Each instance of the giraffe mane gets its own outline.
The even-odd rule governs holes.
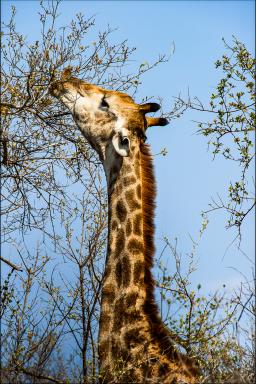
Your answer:
[[[150,269],[153,267],[153,257],[155,252],[154,239],[154,218],[156,191],[156,187],[153,163],[153,157],[151,153],[150,146],[141,142],[140,146],[141,160],[142,188],[142,195],[143,233],[144,250],[145,260],[145,273],[146,295],[146,300],[144,309],[149,319],[151,326],[151,333],[152,339],[158,343],[163,354],[166,354],[171,361],[176,361],[180,355],[184,361],[185,360],[188,365],[191,363],[191,371],[198,375],[198,368],[194,366],[190,358],[177,351],[177,350],[172,341],[170,332],[161,319],[154,295],[154,289],[155,283]]]

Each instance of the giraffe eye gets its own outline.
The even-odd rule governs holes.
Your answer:
[[[101,101],[100,108],[100,109],[105,110],[107,110],[109,107],[109,105],[106,100],[105,96],[104,96]]]

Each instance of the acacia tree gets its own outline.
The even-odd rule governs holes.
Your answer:
[[[223,38],[223,40],[227,53],[215,62],[215,68],[222,71],[222,77],[216,87],[216,90],[210,95],[209,105],[205,105],[196,97],[185,100],[179,97],[177,100],[180,104],[181,110],[191,109],[199,112],[198,117],[204,113],[211,116],[207,122],[198,121],[198,133],[209,139],[208,144],[214,158],[221,155],[226,160],[235,162],[240,169],[240,176],[238,180],[234,181],[230,181],[227,187],[227,197],[223,198],[220,196],[213,198],[208,210],[203,213],[206,214],[218,210],[224,210],[227,215],[226,228],[236,227],[237,231],[237,235],[240,243],[241,239],[241,231],[242,225],[248,216],[254,212],[255,208],[255,180],[252,174],[254,163],[255,154],[254,145],[254,135],[256,123],[255,105],[256,95],[255,88],[256,72],[255,70],[256,60],[243,44],[237,38],[233,37],[233,44],[229,46]]]
[[[23,271],[15,276],[12,281],[6,281],[6,305],[3,309],[4,314],[2,323],[4,330],[2,341],[3,349],[2,364],[3,382],[34,382],[34,380],[46,380],[57,383],[68,382],[94,383],[98,374],[97,339],[97,331],[99,315],[99,300],[102,278],[102,269],[105,257],[106,231],[107,219],[105,205],[105,194],[98,190],[98,200],[93,201],[92,194],[96,190],[95,186],[91,185],[82,195],[75,200],[75,207],[72,212],[62,211],[63,229],[59,230],[55,245],[56,249],[54,256],[59,259],[54,261],[49,248],[42,244],[33,255],[33,251],[24,249],[24,244],[17,245],[17,250],[21,258]],[[74,232],[74,220],[80,230]],[[18,288],[18,292],[14,292],[14,288]],[[91,179],[96,183],[95,177]]]
[[[95,20],[80,14],[66,26],[60,25],[58,16],[61,5],[59,1],[41,2],[38,17],[41,33],[40,39],[33,41],[18,31],[15,24],[16,10],[13,6],[9,22],[2,24],[1,109],[2,201],[1,205],[3,254],[0,258],[12,271],[7,273],[2,288],[1,316],[3,328],[2,343],[1,378],[3,382],[66,382],[70,381],[95,382],[98,373],[97,356],[97,335],[99,300],[105,256],[107,218],[105,184],[98,158],[76,128],[70,115],[62,106],[56,104],[48,93],[49,85],[59,77],[63,68],[72,65],[72,75],[103,86],[136,94],[142,74],[168,59],[161,55],[153,64],[144,63],[130,73],[125,69],[135,49],[128,46],[126,40],[116,44],[110,44],[112,29],[108,29],[97,34],[94,30]],[[70,342],[72,351],[58,353],[59,348],[63,351]]]
[[[205,294],[201,292],[202,288],[200,283],[193,289],[192,283],[196,265],[195,259],[196,253],[195,246],[185,259],[179,251],[177,241],[173,244],[165,237],[163,249],[157,261],[158,271],[157,287],[160,296],[161,314],[179,348],[189,355],[198,359],[202,373],[199,382],[203,384],[248,384],[254,381],[255,377],[255,334],[254,330],[255,318],[255,295],[251,280],[245,278],[238,289],[231,293],[225,290],[225,285],[215,292]],[[169,252],[169,257],[164,257],[165,252]]]
[[[184,99],[180,97],[176,99],[182,114],[188,109],[197,111],[198,115],[197,123],[198,127],[198,134],[208,138],[208,147],[211,151],[214,160],[217,155],[235,164],[240,171],[240,177],[236,180],[228,180],[226,197],[218,196],[212,199],[208,209],[202,213],[204,230],[208,222],[208,214],[222,210],[226,215],[226,229],[235,228],[239,248],[241,243],[244,223],[255,211],[255,180],[253,171],[255,166],[255,149],[254,145],[256,121],[255,106],[256,95],[255,88],[256,73],[255,68],[256,60],[241,41],[234,36],[232,46],[223,39],[227,53],[215,62],[215,68],[222,71],[222,77],[210,97],[208,105],[203,104],[198,97]],[[235,291],[232,298],[227,301],[228,305],[233,305],[234,314],[227,323],[228,327],[222,327],[219,336],[226,335],[224,341],[222,337],[210,337],[209,341],[205,343],[209,331],[216,332],[218,327],[207,327],[205,322],[205,334],[203,338],[196,332],[197,326],[192,327],[200,346],[200,353],[206,376],[210,382],[246,383],[255,381],[255,333],[254,329],[255,319],[255,275],[253,271],[251,277],[243,276],[239,292]],[[189,293],[188,307],[197,303]],[[226,334],[230,329],[232,322],[235,331],[231,337]],[[243,347],[237,339],[240,334],[245,341]],[[210,303],[207,308],[215,309],[220,307]],[[218,298],[216,303],[222,304],[226,301],[226,300]],[[202,121],[199,116],[206,115],[208,121]],[[231,315],[231,309],[226,308],[225,313]],[[187,326],[191,322],[181,321]],[[206,299],[201,297],[198,302],[204,301]],[[210,311],[206,317],[210,320]],[[242,316],[244,317],[243,326],[241,322]],[[223,315],[221,321],[226,321]],[[203,364],[207,360],[207,365]],[[194,315],[193,311],[189,312]]]
[[[147,64],[140,65],[136,73],[123,73],[124,64],[128,63],[135,48],[130,48],[125,40],[118,44],[109,44],[111,29],[99,33],[94,41],[86,41],[96,21],[79,13],[67,26],[58,26],[58,11],[60,0],[46,3],[41,1],[41,10],[38,15],[41,28],[41,40],[30,41],[17,31],[15,25],[15,7],[12,7],[12,15],[9,22],[3,24],[2,35],[2,65],[1,69],[2,89],[1,103],[2,121],[1,127],[2,163],[2,228],[4,241],[10,240],[14,231],[18,230],[25,232],[33,228],[45,231],[46,227],[53,234],[52,208],[58,209],[59,201],[63,196],[67,201],[66,192],[68,184],[80,181],[85,162],[97,163],[99,161],[74,126],[70,113],[54,102],[48,93],[49,84],[58,77],[62,69],[72,63],[72,74],[100,85],[134,93],[139,85],[141,76],[153,67],[167,59],[163,56],[151,65]],[[68,181],[66,187],[62,182],[61,173]],[[50,220],[52,225],[51,229],[45,224]]]

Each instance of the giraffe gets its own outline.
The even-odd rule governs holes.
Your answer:
[[[102,291],[100,320],[99,325],[99,352],[101,383],[135,383],[192,384],[196,383],[199,370],[195,361],[180,353],[175,347],[168,330],[160,318],[154,296],[154,282],[151,271],[154,252],[154,211],[156,190],[151,152],[149,145],[145,144],[147,127],[167,124],[167,119],[144,116],[150,112],[155,112],[161,107],[155,103],[136,104],[129,95],[116,91],[104,89],[70,76],[70,71],[64,70],[61,79],[51,84],[50,93],[63,103],[68,108],[81,132],[98,154],[103,165],[107,181],[108,195],[108,249]]]

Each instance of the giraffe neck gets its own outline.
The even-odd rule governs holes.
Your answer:
[[[155,186],[151,156],[147,145],[141,144],[134,156],[123,158],[107,176],[109,191],[109,232],[107,261],[102,296],[99,342],[100,346],[101,364],[107,370],[110,365],[113,371],[113,363],[121,359],[124,363],[133,356],[137,355],[143,346],[149,347],[156,327],[158,334],[161,334],[163,326],[159,318],[153,295],[153,281],[150,269],[152,265],[152,259],[154,251],[153,236],[153,221],[155,190]]]
[[[154,233],[153,219],[154,211],[155,185],[151,155],[148,145],[141,144],[134,156],[123,158],[118,162],[114,162],[115,166],[107,176],[108,180],[109,200],[109,231],[107,260],[102,292],[101,311],[99,327],[99,345],[100,363],[106,382],[118,382],[123,383],[132,379],[136,382],[147,382],[143,379],[149,375],[156,378],[156,383],[168,374],[167,383],[171,383],[169,374],[173,375],[174,383],[178,376],[184,378],[184,382],[193,383],[193,379],[186,381],[190,375],[186,367],[192,368],[190,362],[176,351],[170,339],[170,334],[160,319],[154,297],[154,283],[151,272],[154,249],[153,237]]]
[[[133,151],[133,157],[124,157],[119,161],[107,176],[108,181],[109,199],[109,225],[108,248],[107,260],[102,295],[100,330],[99,340],[102,352],[101,362],[104,364],[103,360],[112,360],[116,356],[120,356],[132,348],[128,339],[132,342],[132,330],[137,331],[138,322],[145,321],[143,318],[146,295],[145,270],[144,228],[143,215],[143,190],[141,162],[141,153],[139,147],[137,151]],[[105,344],[108,351],[103,351]]]

